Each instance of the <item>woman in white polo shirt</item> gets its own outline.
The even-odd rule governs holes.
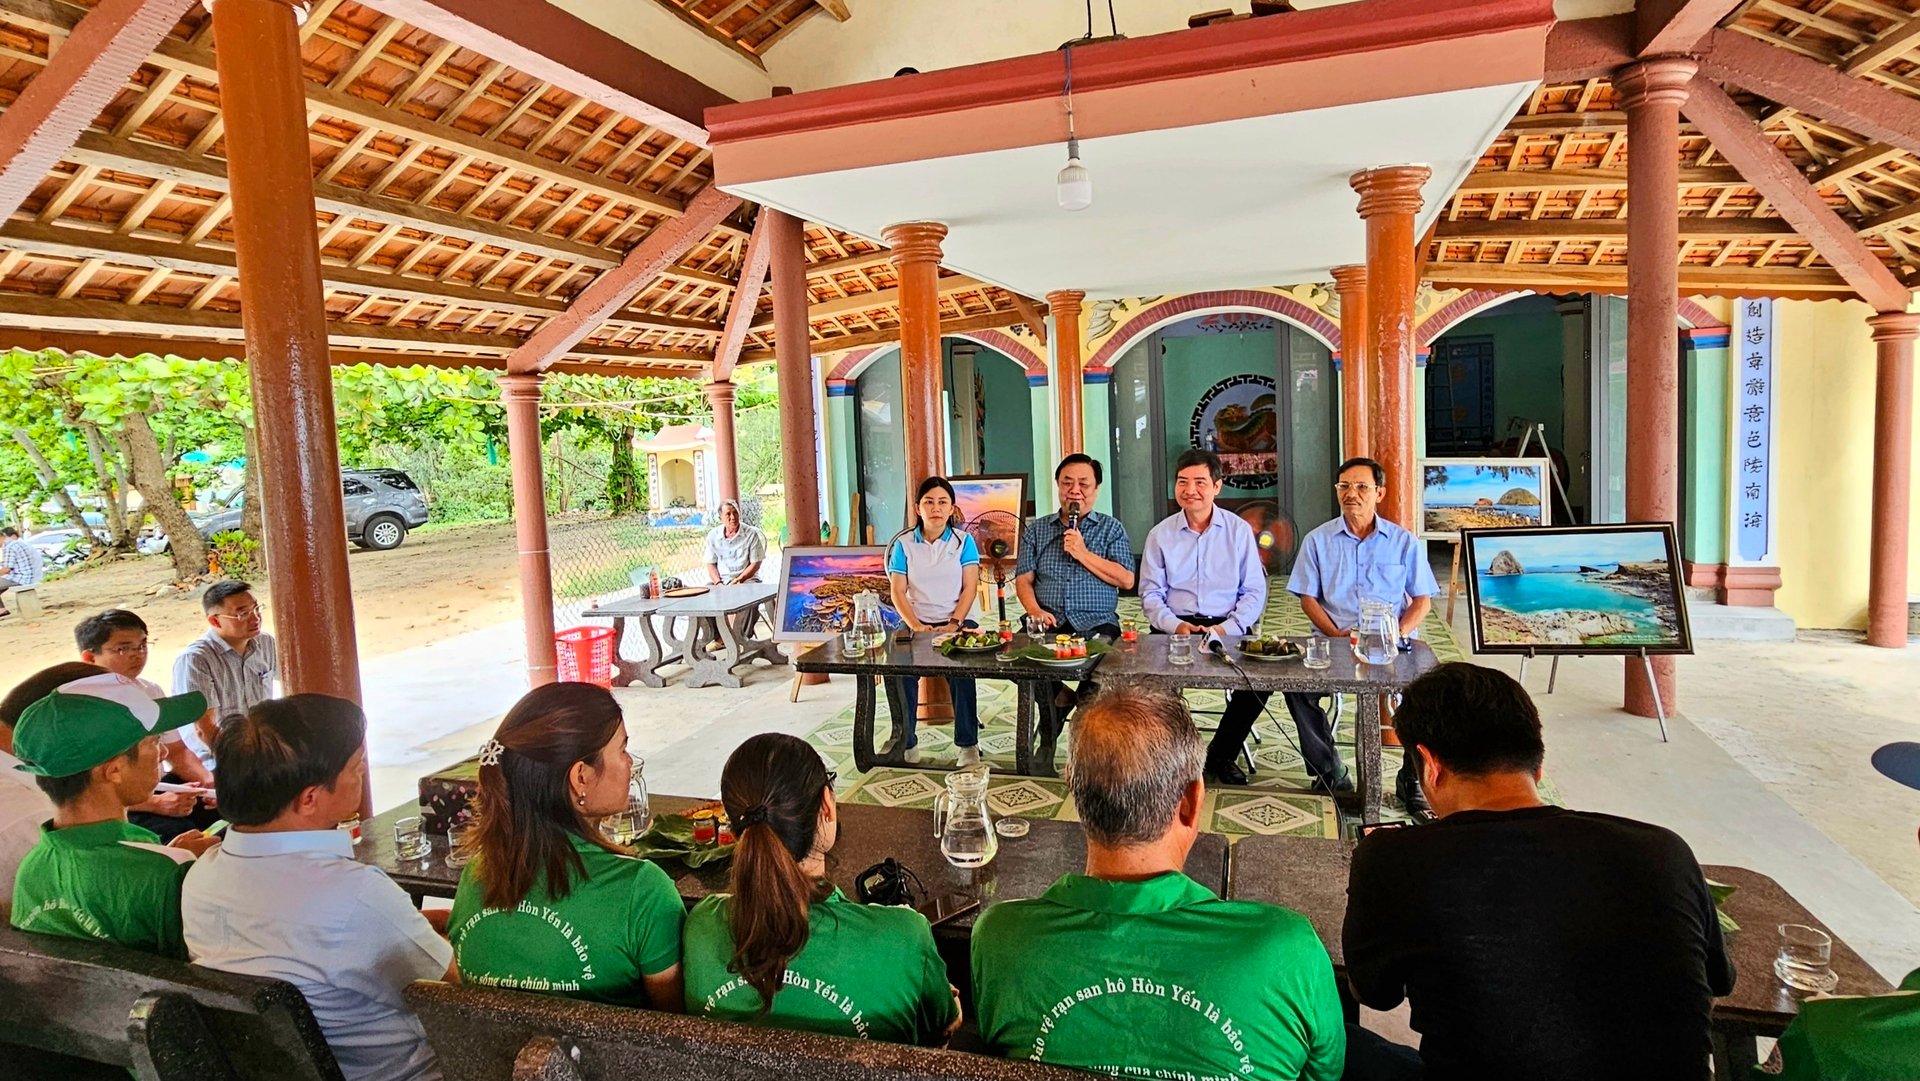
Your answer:
[[[979,557],[973,536],[951,525],[955,499],[954,488],[944,477],[933,476],[920,483],[917,493],[918,526],[898,536],[890,547],[887,564],[893,605],[914,632],[944,633],[961,630],[975,601],[979,575]],[[949,678],[955,717],[954,738],[962,768],[979,764],[976,681],[969,678]],[[893,682],[905,712],[904,726],[910,761],[916,748],[917,678],[897,678]]]

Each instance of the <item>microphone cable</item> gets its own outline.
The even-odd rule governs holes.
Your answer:
[[[1208,643],[1204,650],[1230,665],[1246,684],[1246,690],[1255,694],[1267,693],[1268,699],[1261,702],[1261,711],[1301,759],[1308,772],[1332,800],[1338,805],[1339,796],[1328,779],[1321,776],[1306,759],[1305,755],[1291,733],[1286,730],[1272,713],[1269,703],[1272,694],[1288,692],[1261,692],[1255,685],[1250,675],[1232,655],[1217,635],[1207,634]],[[1329,726],[1329,743],[1338,755],[1337,745],[1333,741],[1332,722]]]

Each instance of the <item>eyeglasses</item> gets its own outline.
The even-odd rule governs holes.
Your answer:
[[[105,655],[118,656],[129,656],[149,653],[151,643],[144,641],[134,645],[125,645],[102,649],[100,652]]]
[[[1357,483],[1339,482],[1335,486],[1337,492],[1342,494],[1351,493],[1363,495],[1378,489],[1374,485],[1367,483]]]
[[[264,617],[264,606],[256,605],[251,607],[230,613],[215,613],[216,617],[233,619],[245,621]]]

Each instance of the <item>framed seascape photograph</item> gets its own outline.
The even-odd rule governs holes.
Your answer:
[[[1419,460],[1422,481],[1417,494],[1417,535],[1426,540],[1457,541],[1462,530],[1545,526],[1549,524],[1549,461],[1544,458],[1436,458]]]
[[[814,642],[828,641],[844,630],[854,611],[854,595],[870,590],[879,597],[882,615],[889,632],[903,623],[892,604],[885,564],[885,548],[878,546],[832,547],[790,547],[783,551],[777,627],[775,641]]]
[[[1672,654],[1693,653],[1674,529],[1668,522],[1464,531],[1460,534],[1468,571],[1469,613],[1476,653],[1540,654]]]
[[[973,532],[983,558],[990,556],[989,548],[995,540],[1006,545],[1000,557],[1010,567],[1017,558],[1019,541],[1025,519],[1027,477],[1023,474],[1005,474],[949,477],[956,493],[956,517],[961,528]]]

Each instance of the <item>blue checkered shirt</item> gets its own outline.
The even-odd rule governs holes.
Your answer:
[[[1023,533],[1016,564],[1016,576],[1032,573],[1035,597],[1042,607],[1083,633],[1102,623],[1118,624],[1117,604],[1119,589],[1103,581],[1065,552],[1062,539],[1067,526],[1057,513],[1029,521]],[[1136,563],[1125,527],[1114,517],[1091,511],[1080,518],[1078,527],[1090,553],[1134,570]]]

